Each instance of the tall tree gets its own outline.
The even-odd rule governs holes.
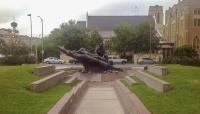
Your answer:
[[[112,41],[113,41],[113,50],[119,53],[124,54],[127,52],[141,53],[146,52],[144,53],[149,52],[150,48],[150,37],[151,39],[151,46],[152,50],[155,50],[159,41],[158,37],[155,36],[156,32],[154,28],[148,23],[142,23],[134,27],[130,26],[127,24],[125,24],[121,25],[114,29],[114,31],[116,35],[116,37],[114,37]],[[151,34],[151,38],[150,36]]]
[[[87,45],[86,47],[89,51],[94,53],[95,52],[95,48],[102,43],[103,43],[103,39],[97,31],[91,31],[90,33],[90,37],[89,37],[85,40],[88,40],[84,43]]]
[[[124,55],[127,52],[132,51],[132,45],[134,44],[134,40],[136,36],[135,37],[134,28],[130,26],[127,24],[122,24],[118,26],[116,26],[118,27],[114,29],[114,31],[116,35],[117,36],[112,38],[113,46],[113,50],[119,53]]]
[[[73,50],[77,50],[81,48],[81,47],[85,47],[84,41],[85,41],[84,39],[88,37],[88,35],[86,29],[81,28],[77,26],[76,22],[74,20],[70,20],[68,23],[64,23],[60,25],[60,28],[54,29],[49,36],[49,38],[55,39],[53,40],[59,45],[63,45],[66,49]]]
[[[151,43],[151,48],[152,50],[156,50],[159,42],[159,38],[156,36],[156,32],[153,26],[146,22],[145,23],[141,23],[135,28],[136,36],[135,42],[133,46],[135,54],[136,53],[145,52],[149,52],[150,50],[150,45]]]
[[[64,46],[66,49],[71,50],[79,50],[81,48],[86,48],[88,51],[93,52],[94,52],[96,46],[104,41],[97,31],[90,31],[82,27],[78,26],[74,20],[71,20],[67,23],[62,23],[59,28],[54,29],[49,36],[49,37],[47,38],[52,40],[48,40],[53,42],[57,45]]]

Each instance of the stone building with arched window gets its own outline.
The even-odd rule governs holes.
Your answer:
[[[197,36],[195,36],[193,40],[193,48],[197,50],[199,50],[200,48],[200,38]]]
[[[166,10],[165,14],[165,18],[164,35],[165,39],[169,42],[175,43],[174,44],[175,47],[179,47],[185,45],[191,45],[198,53],[200,57],[200,0],[179,0],[179,2],[175,5],[167,10]]]

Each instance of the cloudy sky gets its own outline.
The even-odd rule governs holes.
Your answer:
[[[14,20],[18,23],[18,27],[17,28],[20,32],[20,34],[23,34],[30,35],[30,26],[29,17],[27,16],[28,12],[32,14],[33,26],[33,35],[38,37],[41,32],[41,24],[39,18],[36,16],[41,16],[44,20],[44,34],[48,35],[52,29],[58,27],[62,22],[66,22],[71,19],[81,20],[85,20],[85,15],[88,10],[89,15],[147,15],[148,11],[148,7],[151,5],[163,5],[165,10],[166,9],[176,3],[177,3],[178,0],[0,0],[0,28],[11,28],[10,23]]]

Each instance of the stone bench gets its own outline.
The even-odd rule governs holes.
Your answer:
[[[72,86],[78,81],[76,76],[72,76],[70,79],[63,83],[66,85],[71,86]]]
[[[48,65],[46,66],[42,66],[34,68],[33,73],[39,76],[45,76],[51,74],[55,72],[55,65]]]
[[[55,85],[64,79],[67,75],[65,71],[60,71],[56,73],[49,76],[43,78],[39,80],[32,83],[31,82],[30,88],[32,91],[37,92],[41,92],[46,90],[51,87]]]
[[[113,86],[118,97],[120,101],[121,105],[124,110],[125,114],[151,114],[151,113],[144,105],[137,96],[133,93],[119,81],[115,81],[113,85]]]
[[[140,70],[136,70],[135,74],[136,72],[136,77],[143,81],[144,81],[145,84],[154,89],[161,92],[166,92],[172,89],[171,84],[167,82],[155,77],[148,74]]]
[[[129,85],[136,85],[138,83],[136,81],[129,76],[126,76],[125,78],[127,81]]]
[[[49,110],[47,114],[73,114],[74,111],[76,106],[77,106],[77,102],[80,100],[84,93],[87,89],[88,88],[87,81],[83,81],[80,83],[69,92],[64,95],[53,107]]]
[[[160,66],[150,65],[148,66],[147,67],[147,71],[148,71],[157,75],[162,76],[169,74],[168,73],[168,68],[166,67]]]

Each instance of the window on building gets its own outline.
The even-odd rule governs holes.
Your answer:
[[[193,48],[196,49],[200,49],[200,38],[199,40],[198,36],[195,36],[194,40],[193,38]]]
[[[200,15],[200,9],[195,9],[194,11],[194,15]]]
[[[160,23],[160,14],[158,12],[157,17],[157,23]]]
[[[197,19],[194,19],[194,26],[197,26]]]
[[[200,18],[194,18],[193,22],[194,20],[194,25],[195,27],[200,26]]]
[[[195,16],[197,13],[198,15],[198,10],[196,8],[194,11]]]
[[[107,50],[111,49],[112,45],[112,42],[108,40],[104,42],[106,43],[104,44],[105,46],[106,51]]]
[[[198,26],[200,26],[200,19],[198,19]]]

